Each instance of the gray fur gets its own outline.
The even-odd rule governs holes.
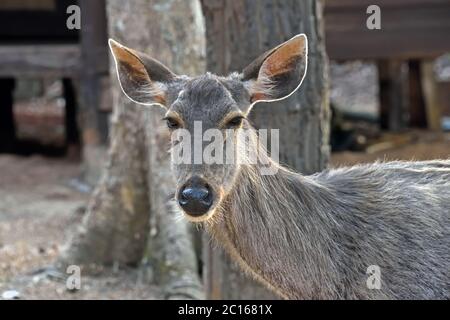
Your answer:
[[[274,176],[260,176],[256,167],[243,167],[235,187],[227,198],[221,212],[222,218],[208,228],[220,241],[229,242],[246,264],[250,273],[256,273],[258,278],[285,298],[300,299],[450,299],[450,160],[422,162],[395,162],[381,163],[329,170],[310,176],[304,176],[282,169]],[[371,265],[378,265],[381,269],[381,289],[368,289],[366,269]]]

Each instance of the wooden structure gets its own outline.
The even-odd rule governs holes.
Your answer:
[[[80,142],[76,128],[81,128],[81,143],[85,149],[105,144],[107,139],[107,115],[104,111],[110,110],[108,97],[109,61],[107,46],[107,36],[105,0],[1,0],[0,5],[0,83],[11,83],[13,79],[26,77],[39,78],[51,77],[64,79],[63,83],[67,102],[66,107],[66,138],[68,144]],[[2,90],[0,100],[0,116],[5,124],[10,122],[13,124],[1,129],[0,148],[8,150],[7,146],[14,144],[14,128],[12,114],[12,92],[14,85],[9,85],[7,90]],[[80,5],[82,14],[82,30],[69,30],[66,24],[68,17],[67,8],[72,5]]]
[[[2,0],[0,3],[0,43],[7,43],[73,43],[77,42],[79,38],[79,34],[78,30],[70,30],[65,27],[67,17],[66,8],[73,4],[78,4],[76,0]]]
[[[108,131],[107,116],[112,107],[108,92],[109,83],[105,0],[1,0],[0,5],[0,123],[0,147],[12,144],[13,134],[11,94],[14,84],[12,79],[22,77],[57,77],[72,80],[64,82],[66,87],[74,86],[74,97],[79,103],[72,103],[68,106],[77,110],[68,110],[67,114],[78,117],[80,126],[76,125],[75,119],[65,119],[72,128],[81,127],[81,141],[86,150],[106,143]],[[366,11],[368,6],[374,3],[370,0],[325,0],[324,19],[325,17],[327,51],[331,59],[338,60],[368,59],[377,61],[379,68],[381,127],[396,130],[408,125],[439,127],[439,111],[436,107],[436,85],[433,80],[430,60],[450,49],[450,0],[380,0],[375,3],[381,8],[381,30],[369,30],[366,25],[368,15]],[[67,17],[66,8],[73,4],[80,5],[82,14],[82,30],[69,30],[66,26]],[[76,138],[68,138],[68,143],[75,142]],[[85,158],[91,157],[85,153]]]
[[[436,86],[431,68],[431,60],[442,54],[450,51],[450,0],[380,0],[375,3],[381,8],[381,30],[368,30],[366,22],[369,16],[366,12],[367,8],[375,2],[368,0],[325,0],[326,40],[328,53],[331,59],[340,60],[365,59],[376,60],[379,67],[380,97],[380,119],[382,127],[395,130],[400,129],[408,124],[415,126],[422,126],[426,124],[433,129],[438,129],[440,125],[439,109],[436,105]],[[405,110],[409,111],[409,119],[404,119]]]

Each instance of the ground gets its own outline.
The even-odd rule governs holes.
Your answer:
[[[52,264],[73,229],[82,219],[89,196],[89,188],[78,181],[79,164],[60,158],[45,158],[40,156],[22,157],[7,155],[0,155],[0,298],[5,291],[12,290],[19,292],[22,299],[149,299],[161,297],[157,287],[149,285],[142,280],[143,276],[137,270],[108,270],[96,277],[82,276],[82,290],[73,292],[66,290],[65,280],[58,280],[59,275],[46,268]],[[400,139],[401,145],[390,146],[381,144],[380,150],[369,153],[346,152],[333,154],[331,162],[332,166],[350,165],[356,163],[373,161],[377,159],[413,159],[422,160],[438,158],[448,158],[450,154],[450,134],[438,134],[423,132],[413,132],[407,134],[408,139]]]
[[[88,190],[85,185],[79,183],[76,179],[79,174],[79,164],[56,158],[52,159],[38,156],[24,157],[0,155],[0,298],[5,291],[16,290],[22,299],[151,299],[159,297],[159,289],[143,282],[141,273],[135,270],[106,270],[101,277],[92,277],[82,276],[82,289],[78,291],[67,291],[64,279],[59,279],[60,275],[48,268],[61,250],[71,231],[82,219],[89,196]]]
[[[404,133],[394,134],[383,134],[378,140],[368,147],[366,152],[349,152],[349,151],[334,153],[331,158],[331,166],[348,166],[360,163],[369,163],[378,160],[392,161],[395,160],[411,160],[420,161],[436,159],[450,159],[450,133],[438,133],[419,130],[411,130]]]

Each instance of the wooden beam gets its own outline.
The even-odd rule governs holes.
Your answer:
[[[68,78],[63,78],[63,89],[65,101],[65,130],[66,156],[70,159],[79,160],[80,154],[80,145],[79,128],[77,118],[77,94],[72,80]]]
[[[426,111],[428,125],[429,129],[434,130],[441,130],[441,108],[439,102],[439,97],[437,85],[434,72],[434,65],[433,61],[429,60],[427,61],[423,61],[421,65],[423,94],[425,99]]]
[[[102,98],[106,89],[104,85],[105,81],[104,78],[109,76],[109,60],[107,40],[107,30],[105,0],[99,0],[95,1],[87,0],[81,0],[80,3],[83,14],[83,25],[81,31],[81,45],[82,57],[81,61],[83,72],[81,76],[80,88],[81,92],[81,109],[83,122],[84,140],[84,145],[88,144],[93,145],[101,144],[106,145],[108,137],[108,120],[105,114],[99,111],[102,104]]]
[[[79,46],[75,45],[0,45],[0,77],[35,77],[40,76],[69,77],[78,77],[80,71],[81,59],[81,52]]]
[[[373,0],[325,0],[325,5],[328,10],[337,10],[342,9],[367,7],[371,5],[376,4],[381,7],[388,8],[399,8],[403,9],[406,7],[426,7],[448,5],[450,1],[446,0],[379,0],[375,2],[375,4]]]
[[[65,27],[68,16],[66,11],[69,6],[78,4],[78,0],[5,0],[0,0],[0,43],[43,43],[77,43],[79,32],[76,28],[71,30]]]
[[[407,68],[404,61],[398,60],[382,60],[378,62],[378,67],[380,99],[380,124],[381,128],[393,131],[398,131],[406,127],[407,119],[408,93]]]
[[[39,1],[33,0],[3,0],[0,3],[0,10],[25,10],[42,11],[40,10],[48,11],[55,10],[56,6],[56,0],[37,0]]]
[[[108,138],[109,113],[103,112],[99,109],[104,109],[102,101],[106,95],[105,78],[109,78],[109,60],[107,38],[107,29],[105,0],[80,0],[81,11],[83,12],[81,33],[82,71],[79,84],[80,92],[80,121],[83,150],[84,176],[89,181],[95,182],[99,178],[102,171]]]
[[[450,51],[450,0],[380,0],[375,2],[381,8],[381,30],[369,30],[366,25],[367,16],[366,9],[374,1],[364,0],[326,0],[324,16],[326,23],[326,44],[329,57],[336,60],[357,59],[398,59],[435,57],[446,52]]]
[[[425,128],[427,125],[427,118],[425,108],[425,104],[422,89],[421,63],[420,60],[410,60],[408,63],[409,71],[408,69],[409,85],[409,126],[414,127]]]

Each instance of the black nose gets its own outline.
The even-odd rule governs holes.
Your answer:
[[[187,214],[197,217],[206,214],[212,205],[213,199],[211,190],[209,186],[205,183],[196,179],[186,184],[180,191],[178,199],[180,205]]]

